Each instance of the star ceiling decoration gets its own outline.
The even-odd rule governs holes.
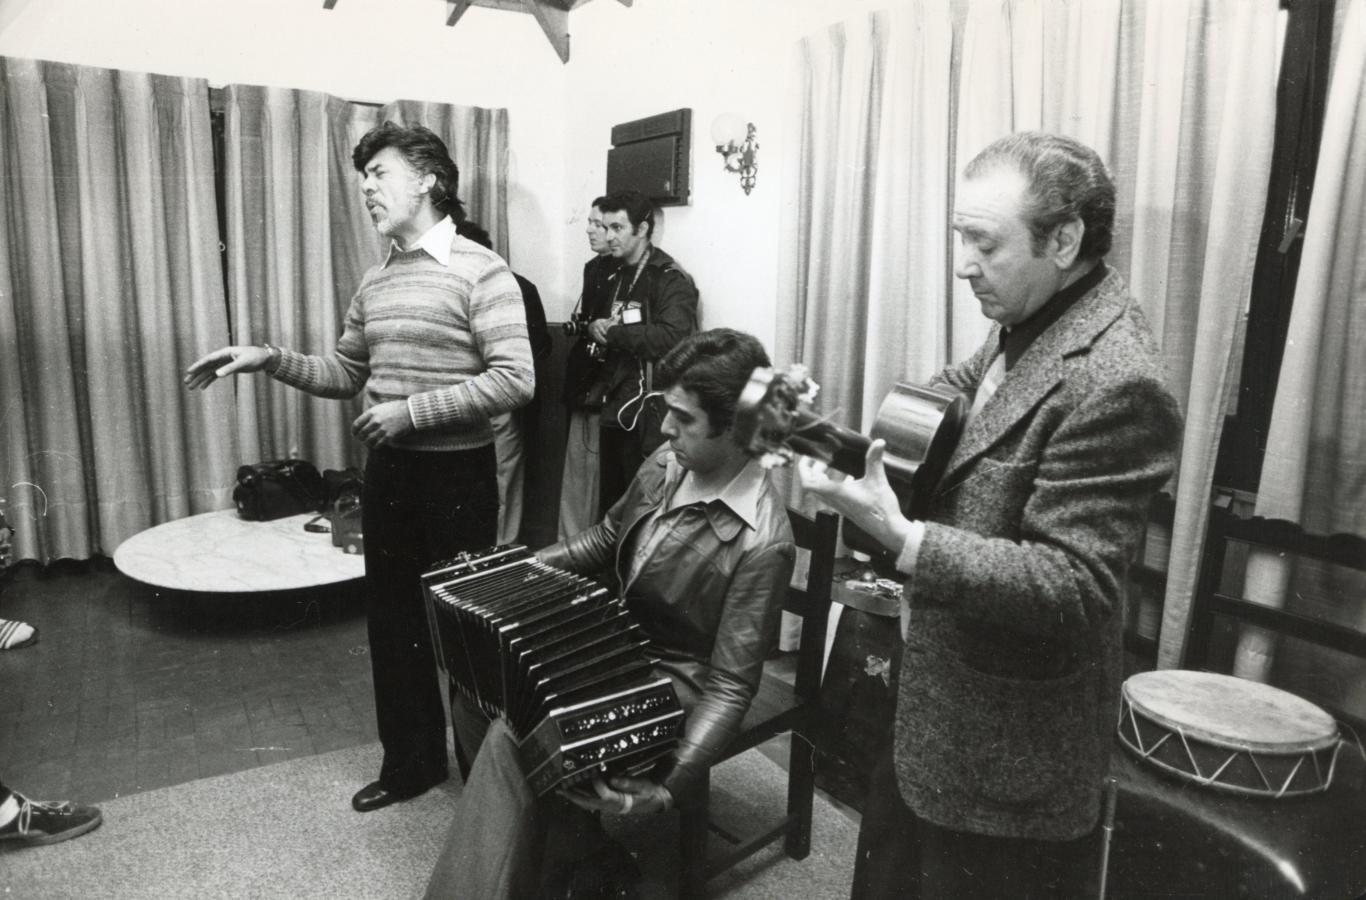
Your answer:
[[[476,6],[529,14],[534,16],[549,41],[563,62],[568,62],[570,53],[569,46],[568,15],[569,11],[591,0],[445,0],[447,11],[446,26],[454,26],[471,6]],[[335,7],[337,0],[324,0],[323,9],[331,9]],[[631,7],[635,0],[617,0],[624,6]]]

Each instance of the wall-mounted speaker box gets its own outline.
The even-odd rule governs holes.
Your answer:
[[[637,190],[661,206],[688,205],[690,193],[691,110],[685,108],[613,126],[611,132],[612,148],[608,151],[607,172],[607,191]]]

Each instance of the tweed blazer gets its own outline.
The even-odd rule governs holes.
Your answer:
[[[1114,270],[1032,342],[967,428],[930,500],[923,542],[908,586],[911,610],[898,693],[894,754],[898,782],[904,801],[922,817],[946,828],[1001,836],[1059,839],[1077,838],[1095,826],[1118,707],[1125,575],[1143,531],[1149,501],[1172,474],[1182,424],[1176,401],[1165,384],[1159,353],[1141,311]],[[975,391],[999,346],[999,326],[974,356],[937,377],[970,393]]]

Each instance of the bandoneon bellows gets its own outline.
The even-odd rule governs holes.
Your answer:
[[[533,791],[540,796],[561,784],[584,780],[594,772],[642,772],[675,748],[684,713],[668,678],[653,674],[646,640],[618,597],[593,580],[543,564],[521,545],[462,554],[423,573],[422,584],[439,665],[449,674],[454,688],[491,717],[503,716],[519,741],[523,770]]]

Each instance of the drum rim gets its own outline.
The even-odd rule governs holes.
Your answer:
[[[1198,741],[1224,749],[1253,751],[1268,755],[1289,755],[1327,750],[1341,742],[1341,731],[1335,718],[1325,710],[1308,700],[1290,692],[1270,685],[1215,673],[1197,672],[1192,673],[1202,676],[1212,676],[1276,691],[1320,713],[1332,727],[1331,732],[1294,741],[1269,742],[1252,739],[1237,739],[1219,735],[1190,722],[1176,720],[1155,711],[1134,697],[1129,685],[1137,676],[1158,674],[1169,675],[1192,670],[1173,670],[1138,673],[1125,680],[1121,688],[1121,699],[1125,707],[1149,721]]]
[[[1120,743],[1137,756],[1139,763],[1149,765],[1184,781],[1230,794],[1267,799],[1295,798],[1324,793],[1330,789],[1335,773],[1337,757],[1343,742],[1338,741],[1329,760],[1326,772],[1319,771],[1323,776],[1320,783],[1314,786],[1293,790],[1246,786],[1231,782],[1218,780],[1215,776],[1202,776],[1193,771],[1172,765],[1143,750],[1128,739],[1121,728],[1117,734]],[[1256,757],[1257,751],[1241,748],[1225,748]],[[1313,755],[1319,751],[1300,751],[1298,755]],[[1297,754],[1280,754],[1288,756]]]

